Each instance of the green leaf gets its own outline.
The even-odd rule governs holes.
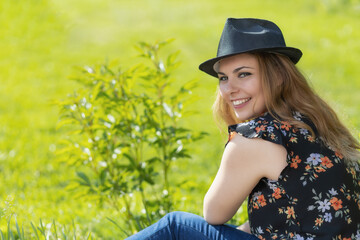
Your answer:
[[[21,240],[23,239],[23,234],[21,234],[20,228],[18,224],[17,219],[15,220],[17,232],[20,239]]]
[[[112,223],[127,236],[128,236],[128,237],[132,234],[130,233],[125,230],[117,223],[113,220],[108,217],[105,218],[108,220]]]
[[[58,239],[57,230],[56,223],[55,225],[55,220],[53,220],[54,231],[55,235],[55,239]]]
[[[87,186],[91,186],[91,183],[87,175],[83,172],[76,172],[77,176],[84,181],[79,182],[82,184]]]
[[[30,223],[35,234],[37,239],[39,240],[39,238],[36,227],[34,226],[32,222],[30,222]]]
[[[100,174],[100,184],[103,185],[105,184],[107,173],[107,169],[103,169]]]

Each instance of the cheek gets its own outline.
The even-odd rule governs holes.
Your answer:
[[[224,86],[220,85],[219,86],[219,92],[221,97],[224,97],[225,95],[225,90]]]
[[[258,98],[258,108],[262,110],[261,111],[267,110],[266,109],[265,98],[263,94],[261,93]]]
[[[257,101],[257,107],[260,108],[265,108],[265,97],[261,86],[259,84],[254,91],[255,93],[256,91]]]

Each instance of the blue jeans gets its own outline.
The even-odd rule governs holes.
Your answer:
[[[173,212],[166,215],[156,223],[128,238],[125,240],[164,240],[162,239],[171,240],[192,240],[190,239],[199,240],[234,240],[232,239],[241,240],[257,240],[259,239],[252,235],[237,229],[233,226],[225,225],[210,225],[200,216],[184,212]]]

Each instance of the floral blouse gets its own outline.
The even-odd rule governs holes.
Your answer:
[[[308,130],[295,128],[287,122],[274,119],[270,114],[266,113],[264,115],[247,122],[229,126],[229,141],[235,132],[247,138],[260,138],[284,146],[287,151],[287,165],[281,173],[277,181],[265,178],[261,179],[248,197],[248,213],[251,232],[260,239],[288,239],[307,240],[328,239],[345,240],[360,239],[360,169],[358,163],[345,163],[342,155],[332,150],[323,143],[319,137],[313,138]],[[316,132],[314,125],[299,113],[295,113],[294,118],[307,124]]]

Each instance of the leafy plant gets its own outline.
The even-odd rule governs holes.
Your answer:
[[[159,56],[159,51],[172,40],[150,44],[143,42],[139,43],[136,48],[140,53],[140,59],[146,60],[126,70],[120,68],[116,69],[109,64],[92,67],[85,67],[75,79],[81,84],[82,88],[72,94],[65,100],[57,102],[61,109],[61,115],[58,127],[68,127],[68,137],[60,144],[64,145],[59,152],[63,161],[76,167],[77,181],[70,184],[68,188],[76,191],[78,195],[97,199],[99,203],[108,203],[122,215],[124,221],[127,225],[126,229],[117,225],[125,235],[129,235],[153,223],[165,214],[173,209],[172,189],[173,185],[169,179],[171,167],[177,159],[190,158],[188,144],[202,138],[206,134],[202,132],[197,133],[182,126],[181,121],[187,113],[184,109],[185,105],[192,102],[191,93],[192,89],[196,87],[196,81],[189,81],[176,89],[171,85],[175,82],[171,72],[180,64],[177,60],[178,52],[168,55],[164,61]],[[116,222],[109,218],[112,223]]]
[[[56,240],[61,239],[65,240],[72,239],[84,239],[89,240],[93,239],[90,233],[85,236],[81,236],[76,230],[76,227],[74,221],[72,222],[72,226],[68,227],[64,225],[59,227],[55,220],[51,223],[46,224],[40,219],[39,223],[37,226],[30,222],[31,228],[26,228],[24,231],[24,227],[18,224],[16,218],[14,224],[10,215],[7,224],[7,230],[5,233],[0,230],[0,240],[16,240],[35,239],[39,240],[40,239],[44,239],[48,240],[52,239]],[[15,231],[13,230],[15,227]]]

